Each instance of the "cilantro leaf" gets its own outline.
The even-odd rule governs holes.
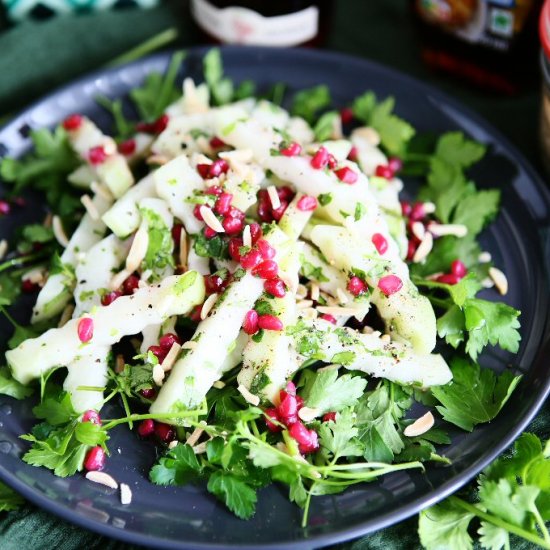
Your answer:
[[[0,482],[0,512],[16,510],[24,503],[24,499],[12,489]]]
[[[362,456],[364,451],[363,446],[357,437],[358,435],[358,429],[355,425],[355,421],[353,413],[353,408],[345,408],[336,415],[336,420],[322,423],[318,430],[321,448],[331,454],[334,460],[336,460],[341,457],[358,456]]]
[[[441,403],[436,408],[442,415],[444,419],[467,431],[472,431],[473,427],[478,424],[488,422],[494,418],[504,405],[519,382],[522,376],[515,376],[508,370],[497,376],[491,369],[481,369],[479,365],[460,358],[452,360],[451,367],[453,375],[453,380],[444,386],[435,386],[431,388],[431,394]]]
[[[0,306],[10,306],[17,298],[21,292],[21,277],[15,271],[15,275],[9,272],[0,273]]]
[[[44,419],[49,425],[56,426],[65,424],[78,416],[72,405],[69,393],[62,391],[58,392],[55,392],[45,397],[40,404],[34,407],[33,410],[34,415],[39,419]]]
[[[335,124],[339,121],[340,114],[336,111],[330,111],[323,114],[317,121],[313,129],[314,135],[316,141],[324,141],[329,140],[333,136]]]
[[[22,237],[26,240],[31,243],[39,243],[43,244],[54,240],[54,234],[52,228],[44,226],[40,224],[30,224],[24,226],[21,231]]]
[[[462,132],[448,132],[439,139],[436,148],[435,155],[449,164],[460,169],[466,168],[479,161],[484,155],[486,150],[485,146],[475,141],[466,139]]]
[[[0,367],[0,394],[7,395],[17,399],[22,399],[29,396],[34,392],[33,388],[25,386],[13,378],[9,369],[6,365],[5,366]]]
[[[458,202],[452,218],[452,223],[465,225],[468,230],[468,234],[473,236],[478,234],[487,224],[487,223],[495,218],[498,212],[500,197],[500,190],[487,190],[468,194]]]
[[[207,239],[204,235],[204,233],[200,233],[195,236],[193,246],[197,256],[220,259],[228,259],[228,243],[218,235],[217,235],[211,239]]]
[[[154,483],[160,485],[183,485],[198,478],[201,471],[201,467],[191,446],[180,443],[168,451],[165,456],[160,458],[157,464],[150,470],[150,480]]]
[[[207,487],[208,491],[213,494],[220,500],[238,517],[242,519],[248,519],[254,515],[257,498],[256,491],[245,480],[226,472],[218,471],[210,476]]]
[[[330,105],[331,101],[330,89],[325,85],[319,85],[311,88],[298,91],[294,96],[292,102],[291,111],[294,116],[299,116],[305,119],[308,123],[312,124],[313,123],[318,112]]]

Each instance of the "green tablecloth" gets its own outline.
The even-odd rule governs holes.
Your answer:
[[[58,86],[104,64],[155,34],[171,26],[177,26],[181,34],[177,45],[188,46],[197,42],[197,35],[189,18],[187,1],[169,1],[149,12],[132,9],[107,13],[97,13],[59,18],[40,23],[25,23],[16,27],[0,29],[0,118],[16,111]],[[536,89],[518,98],[499,98],[472,90],[451,80],[431,74],[420,62],[417,36],[404,0],[339,0],[336,5],[328,46],[333,49],[376,60],[433,83],[478,111],[512,141],[537,168],[541,168],[538,152],[537,133],[539,94]],[[5,550],[38,550],[54,548],[61,550],[94,549],[112,550],[129,549],[127,545],[106,539],[68,524],[27,504],[22,510],[0,515],[0,549]],[[415,518],[346,545],[350,550],[419,548]],[[550,408],[548,404],[529,429],[544,438],[550,437]],[[516,541],[514,548],[529,547]]]

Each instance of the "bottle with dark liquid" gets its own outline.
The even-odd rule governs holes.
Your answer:
[[[194,20],[204,34],[206,40],[221,43],[286,47],[303,45],[308,46],[320,46],[324,40],[330,16],[332,0],[279,0],[275,1],[255,0],[236,1],[232,0],[191,0],[191,9]]]

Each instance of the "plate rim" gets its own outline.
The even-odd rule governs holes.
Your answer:
[[[310,548],[314,545],[325,546],[355,539],[398,523],[437,503],[461,488],[514,442],[540,410],[550,393],[550,376],[541,388],[537,397],[519,423],[493,448],[463,471],[435,489],[416,498],[404,506],[353,526],[295,541],[291,540],[262,544],[261,548]],[[252,51],[268,55],[284,52],[290,52],[305,59],[318,60],[327,59],[344,64],[355,64],[365,69],[372,68],[393,78],[397,78],[417,91],[426,93],[450,106],[488,134],[506,150],[510,152],[515,164],[520,166],[527,176],[532,188],[544,202],[550,217],[550,190],[544,184],[540,175],[515,145],[480,114],[457,99],[433,85],[402,71],[365,57],[329,50],[297,49],[248,46],[225,45],[219,47],[223,58],[225,52]],[[217,542],[185,542],[126,530],[88,518],[50,499],[42,493],[22,481],[0,464],[0,480],[21,494],[26,500],[64,520],[99,534],[132,544],[152,546],[169,550],[179,550],[184,548],[211,549],[237,547]],[[107,78],[128,67],[136,67],[156,62],[167,63],[177,49],[170,49],[119,66],[91,71],[58,87],[25,107],[7,124],[0,128],[0,135],[8,130],[17,129],[27,114],[44,103],[74,88],[80,88],[99,78]],[[536,353],[537,357],[550,348],[549,335],[550,312],[546,318],[540,346]],[[204,45],[185,48],[188,53],[199,55],[213,47]],[[251,548],[259,546],[254,544],[239,544],[238,547]],[[538,244],[542,247],[543,242],[539,235]]]

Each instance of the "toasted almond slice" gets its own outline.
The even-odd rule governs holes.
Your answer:
[[[490,277],[494,283],[498,291],[502,295],[506,295],[508,291],[508,281],[504,273],[499,269],[495,267],[491,267],[488,272]]]
[[[189,341],[184,342],[181,347],[183,349],[187,349],[192,350],[197,348],[198,343],[192,340],[187,340]]]
[[[68,238],[64,230],[61,220],[58,216],[53,216],[52,221],[52,227],[54,235],[59,244],[64,247],[68,246],[69,242]]]
[[[306,286],[302,285],[304,284],[299,284],[296,291],[296,297],[299,298],[304,298],[306,297],[308,292]]]
[[[423,223],[419,221],[415,221],[411,226],[411,230],[414,235],[417,239],[421,241],[423,239],[426,232],[425,227]]]
[[[428,231],[434,236],[438,237],[442,236],[451,235],[461,238],[467,235],[468,231],[466,226],[462,224],[445,224],[431,223],[428,227]]]
[[[132,501],[132,492],[130,488],[127,484],[121,482],[120,487],[120,496],[121,504],[124,505],[129,505]]]
[[[207,319],[206,318],[214,306],[219,296],[219,294],[215,293],[211,295],[210,295],[204,303],[201,309],[200,316],[201,320]]]
[[[145,257],[149,244],[149,238],[147,230],[145,226],[141,225],[137,232],[136,232],[126,260],[126,270],[130,272],[136,271]]]
[[[85,194],[86,195],[82,195],[80,199],[88,214],[92,220],[96,221],[100,218],[100,214],[89,195]]]
[[[231,162],[237,161],[246,163],[252,161],[253,157],[253,151],[250,149],[237,149],[239,150],[228,151],[222,152],[217,155],[221,158],[228,161],[231,166]]]
[[[213,387],[217,389],[223,389],[226,385],[223,381],[219,380],[218,380],[213,383]]]
[[[168,448],[171,449],[172,449],[178,445],[179,443],[179,441],[177,440],[173,440],[168,444]]]
[[[68,304],[64,309],[61,315],[60,319],[58,323],[58,328],[60,328],[64,326],[72,317],[75,308],[73,304]]]
[[[273,209],[278,209],[281,205],[280,199],[277,192],[277,188],[273,185],[271,185],[267,187],[267,192]]]
[[[480,253],[478,257],[478,261],[481,263],[489,263],[492,259],[492,258],[491,254],[487,251],[484,251]]]
[[[133,273],[125,269],[123,269],[112,278],[110,282],[109,286],[111,290],[117,290],[122,284],[122,283]]]
[[[338,302],[343,305],[349,302],[349,299],[343,289],[337,287],[336,291]]]
[[[434,418],[432,412],[428,412],[419,418],[413,423],[406,427],[404,431],[404,435],[408,437],[415,437],[423,434],[427,432],[434,424]]]
[[[211,208],[205,205],[200,205],[200,211],[201,215],[206,225],[207,225],[213,230],[219,233],[224,233],[225,231],[221,223],[216,217],[212,211]]]
[[[356,314],[356,310],[352,308],[341,307],[333,306],[318,306],[317,311],[322,314],[327,314],[335,316],[352,316]]]
[[[147,164],[163,165],[169,162],[170,160],[167,156],[158,154],[154,154],[149,156],[146,160]]]
[[[115,373],[119,373],[123,372],[125,364],[124,356],[121,354],[117,354],[115,360]]]
[[[95,471],[90,471],[86,473],[85,478],[93,482],[104,485],[113,489],[118,489],[118,484],[114,478],[108,474],[103,472]]]
[[[180,267],[185,270],[187,269],[188,261],[188,257],[189,251],[188,247],[187,234],[184,228],[182,226],[181,231],[179,245],[179,255]]]
[[[426,232],[420,244],[414,254],[413,259],[413,263],[419,263],[425,260],[431,251],[433,247],[433,237],[430,232]]]
[[[251,234],[250,225],[246,225],[243,231],[242,236],[243,246],[250,247],[252,246],[252,241]]]
[[[436,210],[436,205],[432,202],[424,202],[423,205],[424,214],[428,215],[434,213]]]
[[[203,442],[193,447],[193,450],[195,454],[202,454],[206,452],[207,446],[206,448],[207,442]]]
[[[152,374],[153,380],[158,387],[162,386],[164,378],[165,378],[165,372],[161,365],[160,364],[156,364],[153,368]]]
[[[312,307],[313,303],[313,301],[311,300],[300,300],[302,301],[298,301],[296,305],[297,309],[304,309]]]
[[[201,436],[204,432],[204,429],[198,427],[194,429],[194,430],[188,437],[186,440],[186,444],[190,445],[192,448],[197,443]]]
[[[176,342],[174,342],[164,360],[162,361],[161,366],[164,372],[167,372],[171,370],[182,348],[182,346]]]
[[[90,185],[90,190],[94,193],[101,196],[107,200],[113,200],[113,196],[109,189],[103,184],[100,183],[96,181],[92,181]]]
[[[8,250],[8,242],[4,239],[3,238],[0,242],[0,260],[3,259],[6,254]]]
[[[371,145],[376,146],[380,145],[380,136],[378,132],[374,128],[370,127],[361,127],[353,131],[356,135],[367,140]]]
[[[21,281],[27,280],[32,283],[36,283],[41,284],[44,280],[44,267],[36,267],[26,272],[21,275]]]
[[[316,408],[304,407],[302,407],[298,412],[298,417],[299,415],[300,419],[306,422],[312,421],[314,419],[320,414],[320,410]]]
[[[238,386],[238,390],[245,399],[246,401],[255,406],[258,406],[260,403],[260,398],[256,395],[252,394],[246,387],[241,384],[241,385]]]
[[[320,296],[320,288],[317,283],[311,283],[310,293],[311,295],[311,299],[314,301],[318,301]]]

